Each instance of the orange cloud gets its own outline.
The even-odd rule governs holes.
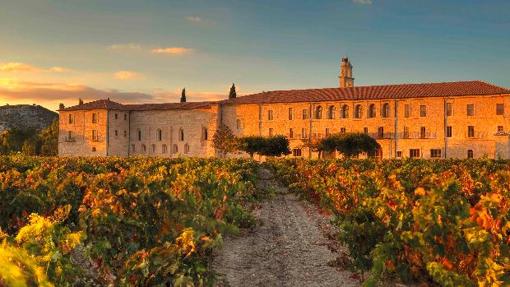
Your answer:
[[[113,74],[114,78],[120,80],[131,80],[136,79],[141,77],[141,74],[132,71],[122,70],[123,71],[118,71]]]
[[[141,50],[142,48],[143,47],[139,44],[135,43],[129,43],[125,44],[115,44],[108,46],[108,49],[113,50]]]
[[[193,51],[191,48],[177,47],[166,47],[164,48],[158,48],[152,49],[152,53],[158,54],[177,55],[182,55],[187,54]]]
[[[49,68],[48,70],[52,72],[59,73],[69,72],[70,70],[70,69],[62,67],[56,66]]]
[[[5,72],[34,72],[39,70],[39,68],[33,66],[28,64],[17,62],[8,62],[10,63],[1,64],[0,67],[0,71]]]

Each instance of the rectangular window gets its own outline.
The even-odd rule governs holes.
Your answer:
[[[292,128],[290,128],[289,131],[289,138],[292,139],[294,138],[294,132]]]
[[[384,139],[384,128],[382,127],[378,127],[378,132],[377,134],[378,138],[382,139],[383,137]]]
[[[452,137],[453,133],[452,128],[452,126],[447,126],[446,131],[446,137]]]
[[[326,137],[330,135],[330,130],[331,129],[327,128],[325,130],[325,135]]]
[[[467,104],[467,110],[466,112],[467,116],[474,116],[474,104]]]
[[[92,123],[97,123],[97,115],[98,114],[94,113],[92,115]]]
[[[116,138],[118,135],[118,130],[116,130],[114,131]]]
[[[410,153],[409,154],[410,158],[419,158],[420,156],[420,149],[410,149]]]
[[[402,156],[402,151],[397,151],[396,156],[397,158],[401,158]]]
[[[408,127],[404,127],[403,136],[403,138],[408,139],[410,135],[409,134],[409,129]]]
[[[303,139],[307,138],[307,132],[306,128],[302,128],[302,132],[301,136]]]
[[[308,109],[303,109],[302,112],[302,118],[304,119],[308,119]]]
[[[474,137],[475,135],[475,133],[474,126],[468,126],[468,135],[466,135],[470,138]]]
[[[404,116],[407,118],[411,116],[411,105],[409,104],[405,104],[404,112]]]
[[[92,130],[92,140],[94,141],[98,141],[99,139],[97,130]]]
[[[115,120],[119,119],[118,118],[118,114],[116,112],[114,115]]]
[[[467,149],[467,158],[470,159],[474,158],[474,154],[473,150],[469,149],[468,151]]]
[[[426,117],[427,115],[427,106],[425,105],[420,105],[420,117]]]
[[[293,120],[293,108],[289,108],[288,111],[288,118],[289,120]]]
[[[421,127],[420,130],[420,138],[424,139],[425,137],[426,139],[426,127]]]
[[[293,156],[298,157],[299,157],[303,154],[302,153],[301,149],[293,149]]]
[[[504,127],[502,126],[497,126],[497,132],[500,133],[504,133]]]
[[[73,122],[73,118],[72,114],[69,114],[68,120],[69,124],[72,124]]]
[[[441,156],[441,149],[431,149],[430,152],[430,157],[433,158],[440,158]]]
[[[504,115],[504,104],[500,103],[501,104],[497,104],[496,107],[496,115]]]
[[[340,127],[340,132],[341,134],[345,134],[346,132],[346,128],[342,127],[341,129]]]
[[[127,120],[127,115],[128,114],[124,113],[124,120]]]
[[[453,114],[453,107],[452,103],[447,103],[446,106],[446,115],[448,116],[452,116]]]
[[[272,110],[268,110],[268,120],[273,120],[273,111]]]
[[[364,133],[367,134],[368,134],[369,130],[368,131],[368,127],[364,127]]]
[[[124,130],[124,137],[127,137],[127,132],[128,131]]]

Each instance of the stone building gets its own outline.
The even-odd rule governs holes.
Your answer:
[[[352,65],[346,57],[342,61],[338,88],[272,91],[233,98],[215,102],[188,102],[161,104],[124,105],[108,100],[100,100],[60,109],[60,125],[59,154],[63,156],[119,156],[142,155],[171,157],[186,156],[216,156],[211,137],[220,125],[225,124],[238,136],[259,135],[263,136],[284,135],[289,138],[293,157],[317,157],[317,153],[313,152],[306,147],[307,142],[316,140],[334,133],[362,132],[367,133],[376,139],[380,146],[378,155],[383,158],[477,158],[486,156],[490,158],[510,158],[510,90],[480,81],[368,86],[354,86]]]

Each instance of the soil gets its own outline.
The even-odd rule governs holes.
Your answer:
[[[355,275],[339,266],[343,256],[342,248],[334,239],[335,229],[330,225],[328,216],[322,215],[316,207],[304,201],[299,200],[294,194],[289,193],[286,188],[278,185],[267,170],[261,170],[260,175],[261,180],[257,184],[257,188],[275,191],[275,196],[262,204],[253,212],[259,223],[256,227],[250,230],[243,230],[240,235],[225,238],[223,247],[213,262],[213,267],[219,276],[219,286],[360,286],[359,281]]]

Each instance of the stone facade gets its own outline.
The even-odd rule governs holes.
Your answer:
[[[422,84],[353,87],[352,66],[347,59],[341,59],[340,88],[266,92],[217,102],[134,105],[123,105],[107,100],[102,100],[60,109],[60,127],[59,154],[63,156],[124,156],[141,155],[171,157],[188,156],[211,157],[216,155],[212,142],[212,136],[220,125],[226,125],[238,136],[259,135],[263,136],[284,135],[289,139],[293,157],[303,157],[316,158],[319,154],[306,147],[306,143],[323,138],[334,133],[364,132],[375,138],[380,145],[379,156],[383,158],[403,158],[407,157],[430,158],[510,158],[510,90],[478,81]]]

